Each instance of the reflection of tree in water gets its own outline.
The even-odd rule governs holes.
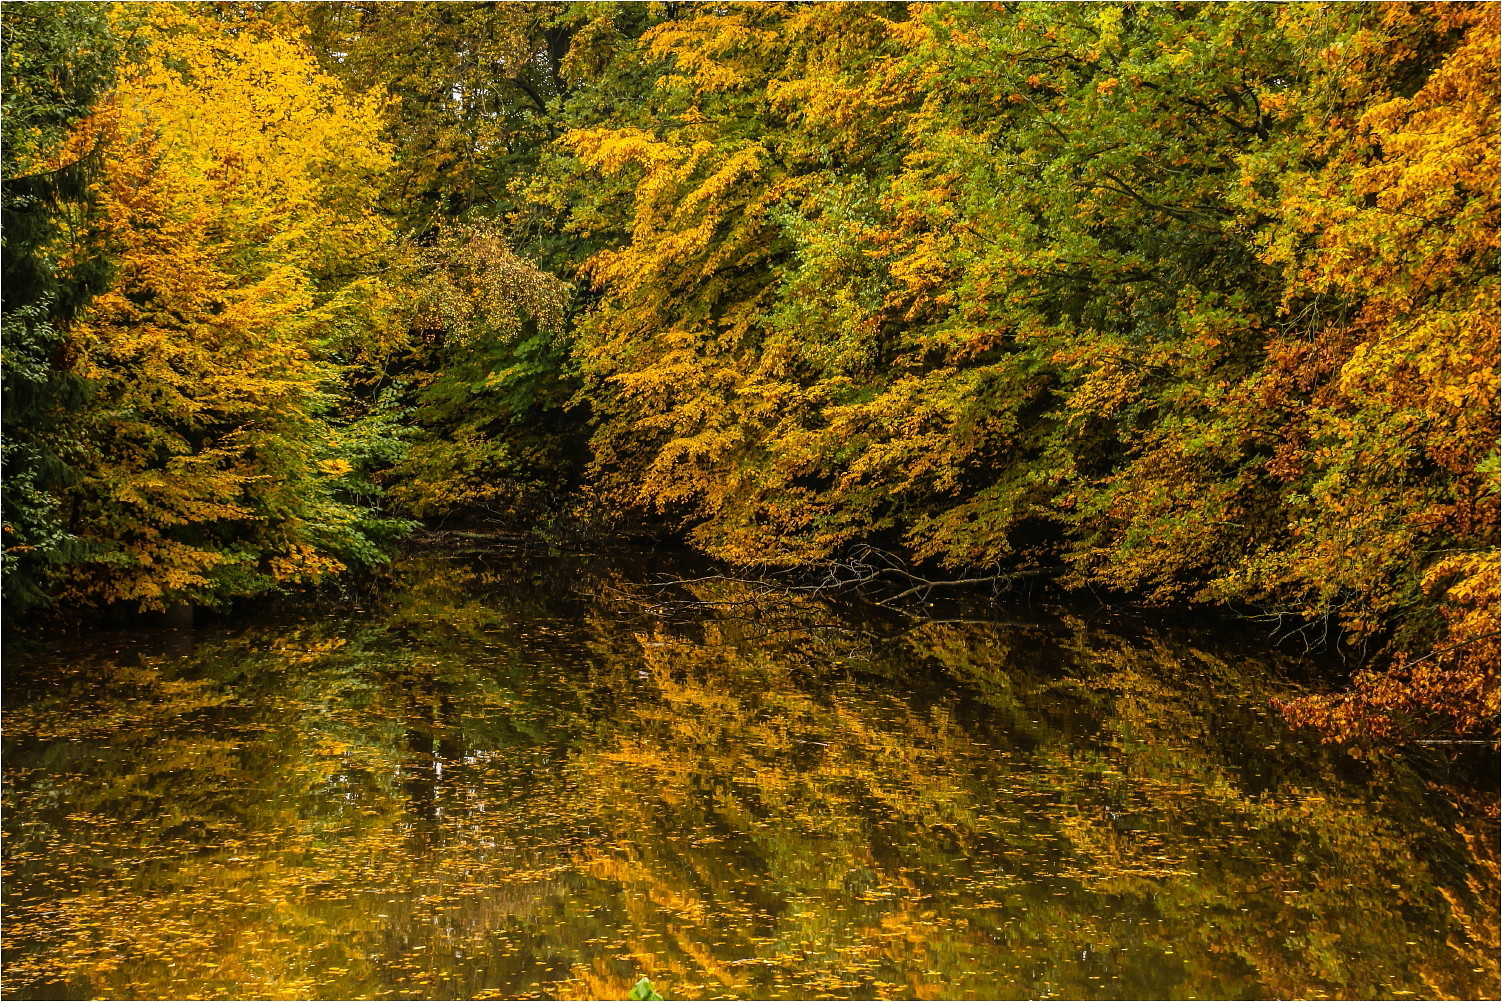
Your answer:
[[[858,851],[886,848],[880,838],[857,838],[844,857],[868,885],[912,871],[957,875],[955,857],[968,861],[1024,856],[1057,868],[1005,874],[1009,878],[1063,877],[1066,916],[1047,900],[1005,910],[1005,921],[969,924],[1012,939],[1030,926],[1050,968],[1065,969],[1057,929],[1086,933],[1091,912],[1136,912],[1135,925],[1157,926],[1141,941],[1163,956],[1224,958],[1220,966],[1193,972],[1195,984],[1261,984],[1266,993],[1287,998],[1322,982],[1332,991],[1395,988],[1414,957],[1447,953],[1457,943],[1461,954],[1442,977],[1433,969],[1423,974],[1425,990],[1452,996],[1494,977],[1495,906],[1465,884],[1488,882],[1488,862],[1466,853],[1468,877],[1444,875],[1444,884],[1393,894],[1393,884],[1431,869],[1426,858],[1456,857],[1458,818],[1408,804],[1398,811],[1370,810],[1362,790],[1374,786],[1389,796],[1422,797],[1425,788],[1398,763],[1386,771],[1354,764],[1338,753],[1296,746],[1267,714],[1268,678],[1152,634],[1134,643],[1069,622],[1050,644],[1025,630],[943,624],[905,631],[906,658],[889,653],[886,663],[900,677],[923,677],[922,662],[939,662],[980,696],[981,714],[965,701],[896,723],[866,709],[821,718],[828,733],[846,737],[823,742],[825,775],[838,778],[807,799],[818,811],[787,799],[772,813],[799,826],[829,825],[829,815],[896,817],[900,827],[928,836],[902,854]],[[641,634],[641,660],[655,676],[671,678],[643,731],[660,738],[656,747],[635,742],[618,753],[653,773],[652,787],[672,789],[683,774],[758,775],[752,806],[767,789],[786,793],[803,770],[769,770],[750,750],[783,739],[792,726],[764,735],[769,720],[798,721],[798,712],[768,713],[761,695],[726,700],[751,661],[764,691],[809,695],[794,685],[767,684],[768,663],[786,657],[787,681],[811,652],[808,643],[737,661],[723,672],[683,668],[713,660],[723,639],[701,622],[697,632]],[[971,785],[948,786],[943,763],[975,754],[964,740],[1008,754],[1032,754],[1025,783],[986,805]],[[837,686],[819,689],[801,715],[820,717],[812,703],[828,706]],[[788,838],[760,839],[771,870]],[[974,723],[982,716],[1006,723],[1000,742]],[[942,743],[932,737],[954,718],[972,722]],[[694,758],[725,749],[730,761],[708,769]],[[1120,931],[1096,925],[1085,941],[1110,942]],[[1015,822],[998,852],[996,816]],[[704,608],[736,608],[722,589]],[[705,736],[703,720],[739,733]],[[926,746],[938,751],[933,761],[914,763]],[[1415,852],[1414,839],[1442,842]]]
[[[414,835],[439,821],[439,789],[442,785],[445,761],[452,769],[463,753],[453,734],[454,705],[450,686],[443,675],[411,670],[394,680],[402,705],[405,730],[403,745],[406,752],[402,785],[407,797],[409,815],[420,824],[414,826]]]
[[[1223,643],[1201,650],[1193,637],[1091,626],[1066,614],[1018,623],[918,623],[820,601],[748,604],[731,581],[695,587],[708,604],[642,614],[629,567],[518,557],[408,562],[360,615],[201,632],[193,656],[121,668],[109,651],[65,653],[7,719],[8,933],[7,977],[21,994],[64,979],[83,992],[179,997],[188,989],[280,997],[396,991],[421,997],[540,993],[621,998],[642,972],[674,995],[1113,996],[1478,995],[1495,979],[1495,857],[1490,826],[1431,801],[1434,782],[1464,783],[1437,766],[1427,778],[1403,761],[1361,763],[1290,737],[1266,707],[1282,682]]]

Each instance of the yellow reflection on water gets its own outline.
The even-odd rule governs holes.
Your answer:
[[[1485,791],[1441,758],[1360,762],[1287,733],[1268,708],[1287,667],[1219,638],[1100,626],[1059,613],[1045,620],[907,623],[818,603],[774,603],[732,582],[693,585],[697,606],[644,613],[638,576],[619,566],[520,555],[408,562],[393,585],[361,610],[203,630],[185,648],[135,656],[141,636],[57,649],[7,664],[5,856],[6,997],[211,998],[623,998],[643,974],[670,998],[1484,997],[1497,983],[1497,823]]]

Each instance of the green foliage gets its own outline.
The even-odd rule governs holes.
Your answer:
[[[569,360],[561,336],[567,286],[515,254],[498,228],[491,224],[460,224],[441,227],[432,245],[418,250],[414,272],[405,280],[414,291],[408,396],[411,400],[412,443],[403,456],[390,467],[391,497],[405,510],[423,517],[461,510],[483,511],[497,517],[515,517],[557,507],[571,454],[583,447],[563,409],[567,401]]]
[[[655,990],[649,978],[643,976],[633,987],[627,998],[636,1002],[664,1002],[664,997]]]
[[[59,454],[59,417],[82,404],[85,387],[68,372],[61,353],[65,329],[108,279],[109,262],[93,233],[98,204],[91,187],[101,172],[97,149],[63,151],[69,133],[111,86],[126,46],[100,4],[33,2],[10,5],[0,23],[3,34],[3,107],[0,111],[0,186],[4,217],[0,293],[3,297],[3,385],[0,389],[0,419],[3,423],[3,595],[10,615],[48,601],[44,581],[47,568],[80,555],[82,548],[58,506],[57,493],[75,474]]]
[[[369,373],[365,383],[383,396],[375,411],[403,414],[408,444],[402,455],[369,473],[386,488],[392,505],[425,518],[464,513],[526,524],[550,517],[579,486],[587,450],[589,404],[575,397],[579,387],[565,316],[566,286],[542,269],[579,261],[588,251],[555,227],[558,211],[536,189],[551,142],[562,131],[564,101],[575,89],[620,60],[610,53],[646,10],[612,5],[451,3],[372,5],[310,3],[287,12],[331,71],[359,89],[373,88],[385,96],[383,126],[396,152],[385,195],[387,207],[416,243],[414,261],[400,279],[411,305],[409,349]]]
[[[401,223],[422,234],[446,220],[502,216],[516,206],[511,182],[532,169],[540,149],[555,136],[554,109],[565,88],[561,68],[575,28],[587,19],[587,5],[527,2],[500,4],[470,2],[357,4],[320,2],[299,4],[284,16],[298,23],[326,68],[363,89],[375,85],[388,100],[383,126],[397,156],[386,194]]]

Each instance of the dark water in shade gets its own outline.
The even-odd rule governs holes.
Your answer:
[[[4,983],[8,998],[623,998],[642,974],[669,998],[1069,998],[1073,999],[1498,998],[1496,753],[1419,753],[1365,762],[1289,733],[1267,705],[1308,668],[1230,638],[996,607],[944,611],[967,622],[918,622],[870,607],[775,603],[726,582],[655,591],[640,563],[510,552],[410,559],[342,610],[240,620],[187,633],[117,633],[6,657]]]

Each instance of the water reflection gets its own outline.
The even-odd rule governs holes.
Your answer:
[[[670,998],[1090,998],[1495,997],[1497,985],[1497,863],[1494,785],[1435,755],[1364,763],[1288,734],[1266,703],[1289,686],[1289,667],[1224,639],[1052,618],[911,624],[872,610],[812,603],[772,605],[735,583],[708,581],[664,593],[622,563],[518,554],[410,561],[354,610],[197,631],[188,650],[151,647],[152,637],[111,638],[7,661],[5,994],[18,998],[622,998],[644,973]]]

